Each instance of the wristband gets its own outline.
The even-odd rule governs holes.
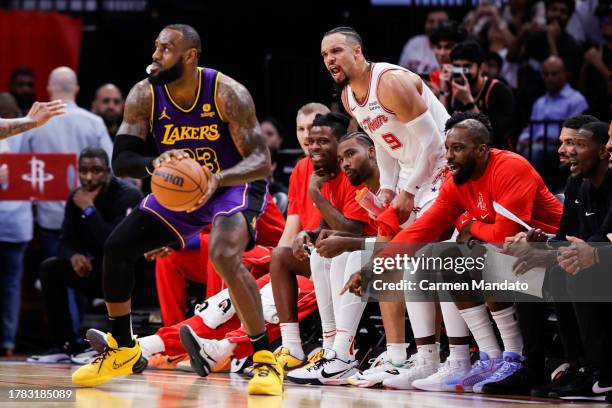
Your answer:
[[[89,206],[84,209],[82,213],[82,218],[84,219],[89,217],[95,213],[96,209],[94,206]]]

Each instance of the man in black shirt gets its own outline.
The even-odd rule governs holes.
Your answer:
[[[98,148],[91,147],[83,150],[79,157],[78,170],[81,186],[71,193],[67,201],[60,239],[60,249],[59,256],[46,259],[41,266],[41,280],[44,304],[48,317],[50,337],[56,349],[46,355],[30,357],[29,361],[42,362],[68,362],[75,342],[68,306],[67,288],[71,287],[88,296],[103,298],[101,272],[104,243],[114,228],[142,199],[140,191],[111,174],[108,157],[105,151]]]
[[[496,79],[488,78],[483,74],[484,53],[479,44],[474,41],[465,41],[456,45],[452,50],[450,56],[454,71],[467,71],[463,73],[453,73],[451,79],[450,114],[454,111],[465,111],[482,112],[489,117],[493,129],[491,147],[508,150],[513,145],[512,134],[514,123],[514,96],[508,85]]]

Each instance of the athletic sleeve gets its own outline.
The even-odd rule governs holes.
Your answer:
[[[375,148],[377,163],[379,169],[380,189],[388,189],[395,192],[399,172],[400,168],[397,160],[390,155],[382,146],[376,145]]]
[[[493,199],[526,223],[531,223],[533,208],[537,190],[537,184],[532,172],[527,163],[517,158],[508,158],[503,161],[504,165],[498,164],[492,177],[491,185],[493,189]],[[474,221],[471,225],[470,232],[475,238],[492,243],[503,243],[506,237],[515,235],[522,230],[522,226],[496,213],[494,223],[486,223],[479,221]]]
[[[423,215],[407,228],[401,231],[395,236],[391,242],[399,242],[428,243],[437,240],[442,233],[448,230],[449,227],[454,226],[457,219],[465,210],[461,204],[456,190],[451,182],[451,178],[447,178],[433,204]]]

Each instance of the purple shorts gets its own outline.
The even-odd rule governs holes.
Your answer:
[[[248,248],[254,245],[256,234],[256,222],[259,216],[264,211],[267,204],[267,181],[258,180],[250,183],[222,188],[217,191],[206,204],[192,213],[172,211],[166,208],[159,203],[153,194],[147,195],[140,204],[139,208],[151,214],[165,225],[176,237],[179,244],[184,247],[188,241],[207,225],[212,224],[217,216],[230,216],[241,211],[246,219],[251,239]]]

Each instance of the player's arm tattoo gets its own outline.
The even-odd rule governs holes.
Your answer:
[[[245,87],[236,81],[224,75],[220,75],[217,95],[218,107],[222,116],[228,123],[231,136],[239,152],[240,152],[244,159],[232,167],[221,172],[223,186],[235,185],[266,178],[271,174],[271,164],[270,153],[256,117],[255,107],[251,95]]]
[[[150,118],[152,106],[152,97],[150,85],[148,80],[143,80],[133,86],[126,99],[123,120],[117,132],[118,135],[127,135],[136,136],[146,141],[150,126]]]
[[[0,119],[0,140],[4,139],[9,137],[26,131],[36,127],[36,121],[27,117],[22,118],[10,119]]]

